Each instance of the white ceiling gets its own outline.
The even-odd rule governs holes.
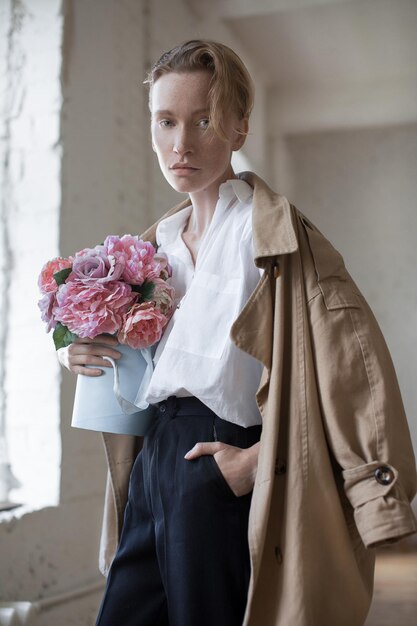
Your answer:
[[[268,86],[304,88],[311,85],[318,87],[349,83],[353,84],[393,80],[414,76],[417,82],[417,0],[212,0],[205,5],[210,12],[214,11],[224,20],[266,78]],[[194,0],[193,4],[202,10],[202,2]]]

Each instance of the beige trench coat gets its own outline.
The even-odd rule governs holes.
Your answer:
[[[249,537],[252,571],[244,626],[361,626],[370,606],[373,582],[374,546],[394,541],[417,530],[410,503],[416,489],[415,461],[396,377],[386,345],[371,311],[344,266],[342,258],[317,229],[283,197],[271,191],[263,181],[249,172],[243,176],[254,189],[253,206],[254,264],[266,270],[233,327],[230,334],[236,345],[263,363],[264,370],[256,398],[264,420],[259,461],[250,514]],[[101,551],[101,570],[106,573],[115,551],[122,524],[130,471],[142,440],[136,437],[103,434],[109,468]],[[155,243],[155,225],[142,236]],[[186,201],[169,212],[174,212],[186,205]]]

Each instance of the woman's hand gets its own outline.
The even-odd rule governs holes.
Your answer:
[[[247,449],[243,449],[220,442],[199,442],[185,455],[185,459],[192,460],[204,455],[213,455],[227,483],[235,495],[239,497],[247,494],[252,491],[254,484],[256,475],[259,450],[259,442]]]
[[[112,348],[119,344],[116,338],[109,335],[102,334],[93,339],[86,339],[78,338],[75,342],[64,348],[59,349],[57,352],[60,363],[70,371],[76,374],[80,374],[93,377],[102,375],[102,370],[88,367],[86,365],[92,365],[100,367],[112,367],[111,363],[101,357],[108,356],[116,360],[120,358],[121,353]]]

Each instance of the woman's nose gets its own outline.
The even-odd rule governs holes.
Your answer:
[[[177,131],[174,142],[173,151],[181,157],[188,153],[193,152],[192,141],[189,131],[188,133],[185,129],[178,129],[178,133]]]

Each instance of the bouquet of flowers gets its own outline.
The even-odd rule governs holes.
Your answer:
[[[46,263],[39,276],[38,285],[43,295],[38,304],[48,332],[53,328],[53,337],[56,349],[69,345],[78,337],[92,339],[103,333],[116,335],[120,343],[138,349],[149,347],[159,340],[173,310],[174,290],[167,280],[171,275],[171,269],[164,255],[157,255],[151,243],[140,240],[137,236],[125,235],[121,237],[112,235],[105,238],[104,244],[78,251],[74,257],[56,258]]]
[[[79,251],[73,257],[52,259],[43,266],[38,282],[42,295],[38,304],[48,332],[52,330],[56,349],[67,346],[79,337],[92,339],[103,333],[111,334],[117,337],[122,358],[116,362],[109,357],[102,357],[112,363],[113,371],[103,367],[102,376],[96,377],[78,376],[72,421],[73,426],[104,432],[144,435],[152,422],[154,408],[146,403],[143,398],[153,370],[151,346],[158,342],[174,308],[174,288],[167,282],[173,273],[165,255],[156,254],[153,245],[127,233],[121,237],[110,235],[102,244]]]

